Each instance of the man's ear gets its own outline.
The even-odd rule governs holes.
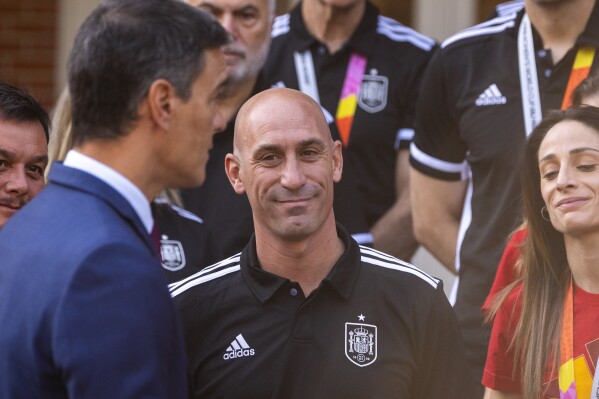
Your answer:
[[[150,86],[146,98],[148,106],[150,117],[154,123],[163,130],[168,131],[170,130],[173,115],[176,105],[176,100],[180,100],[176,93],[175,89],[170,82],[164,79],[155,80]]]
[[[333,142],[332,151],[333,173],[333,181],[336,183],[340,181],[342,176],[343,165],[342,146],[341,141],[337,140]]]
[[[228,153],[225,158],[225,171],[230,182],[235,192],[240,195],[245,193],[245,188],[243,182],[241,178],[241,168],[240,161],[234,154]]]

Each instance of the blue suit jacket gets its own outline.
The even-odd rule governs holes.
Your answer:
[[[133,208],[116,190],[90,174],[55,163],[49,178],[51,182],[36,198],[9,220],[0,233],[0,398],[182,398],[187,396],[187,380],[186,363],[178,318],[171,303],[164,276],[147,233]]]

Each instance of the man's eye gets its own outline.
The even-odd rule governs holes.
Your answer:
[[[28,166],[28,171],[36,175],[43,175],[44,171],[40,166],[34,165],[29,167]]]
[[[262,157],[261,160],[267,162],[272,162],[276,160],[277,158],[274,154],[270,154]]]

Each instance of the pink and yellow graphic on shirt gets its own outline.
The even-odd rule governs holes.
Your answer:
[[[560,399],[570,399],[577,398],[582,399],[591,398],[591,393],[593,381],[593,377],[590,371],[590,368],[584,356],[580,355],[575,359],[570,359],[567,363],[560,366],[559,382],[560,390]],[[564,374],[560,371],[564,369]]]
[[[574,305],[573,282],[570,282],[569,286],[564,299],[562,319],[562,325],[560,341],[560,364],[558,377],[559,395],[560,399],[583,399],[592,398],[591,394],[593,383],[593,373],[586,360],[584,355],[574,356]],[[593,342],[585,344],[587,353],[593,358]],[[595,364],[595,368],[599,365]]]
[[[348,144],[354,117],[357,106],[359,91],[367,62],[367,58],[354,52],[351,56],[345,78],[336,114],[336,124],[344,147],[347,147]]]

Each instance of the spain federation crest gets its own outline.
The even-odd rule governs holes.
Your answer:
[[[186,262],[184,250],[182,245],[180,241],[173,240],[169,240],[167,236],[162,236],[160,243],[160,249],[162,260],[162,266],[166,269],[172,271],[176,271],[181,269],[185,266]]]
[[[368,75],[363,75],[362,83],[359,91],[358,102],[359,106],[365,111],[371,113],[375,113],[384,109],[387,105],[388,89],[388,77],[378,75],[377,69],[372,69]]]
[[[360,367],[364,367],[374,363],[377,357],[377,327],[373,325],[361,323],[345,323],[345,353],[347,358],[353,363]]]

